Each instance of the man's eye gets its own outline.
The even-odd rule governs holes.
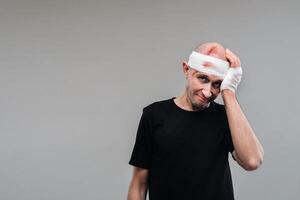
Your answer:
[[[221,85],[221,83],[214,83],[214,87],[217,88],[219,88]]]
[[[197,77],[201,80],[203,81],[207,81],[209,80],[205,77]]]

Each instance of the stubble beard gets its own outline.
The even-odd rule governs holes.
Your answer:
[[[197,102],[194,98],[194,94],[191,92],[189,92],[188,99],[190,102],[193,110],[203,110],[207,108],[209,104],[209,102],[204,104],[205,103]]]

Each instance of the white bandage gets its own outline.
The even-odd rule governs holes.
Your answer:
[[[223,79],[220,90],[228,89],[234,92],[237,88],[241,80],[242,74],[242,68],[240,67],[229,67],[229,63],[226,61],[207,55],[203,54],[194,51],[190,54],[189,58],[188,65],[192,68],[200,72],[202,72],[218,76]]]
[[[190,54],[189,58],[188,65],[192,68],[198,71],[206,73],[215,75],[220,77],[223,79],[224,79],[226,75],[229,68],[229,63],[223,60],[207,55],[203,54],[194,51]],[[211,66],[206,66],[209,65]]]
[[[221,85],[221,91],[225,89],[228,89],[234,92],[234,94],[241,80],[242,74],[242,68],[240,67],[230,67],[226,76],[222,82]]]

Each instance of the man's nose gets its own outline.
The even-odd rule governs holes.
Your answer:
[[[209,83],[207,84],[205,84],[204,87],[202,91],[205,97],[208,98],[212,96],[211,88],[211,84]]]

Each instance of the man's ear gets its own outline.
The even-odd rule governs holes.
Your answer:
[[[186,61],[182,61],[183,72],[185,75],[186,76],[187,76],[189,68],[189,67]]]

